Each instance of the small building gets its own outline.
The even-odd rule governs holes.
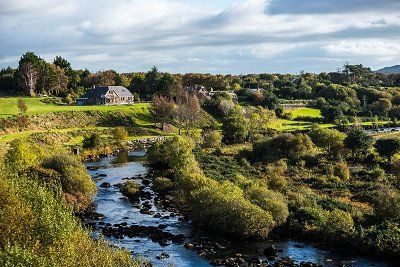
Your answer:
[[[212,99],[215,95],[216,96],[219,94],[225,94],[229,95],[232,99],[232,100],[236,102],[238,101],[238,97],[236,93],[232,90],[226,91],[217,91],[213,90],[213,89],[212,87],[210,93],[209,91],[209,95]]]
[[[80,106],[85,105],[128,105],[134,103],[134,97],[132,93],[126,88],[122,86],[96,86],[85,94],[75,102]]]
[[[262,92],[263,89],[259,88],[248,88],[247,90],[251,92],[252,94],[256,94],[257,93]]]
[[[189,92],[194,94],[201,99],[203,99],[209,97],[209,92],[206,88],[206,87],[199,85],[193,85],[195,86],[190,86],[186,87],[186,90]]]

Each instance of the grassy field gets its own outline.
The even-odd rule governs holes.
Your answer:
[[[309,108],[296,108],[294,109],[287,109],[286,108],[285,113],[290,113],[293,119],[292,120],[284,119],[279,119],[275,129],[281,131],[287,131],[304,130],[310,128],[310,127],[313,123],[314,122],[305,121],[293,120],[299,117],[322,118],[322,117],[321,113],[319,109]],[[320,126],[325,128],[335,126],[332,124],[319,124]]]
[[[31,115],[47,113],[53,112],[70,111],[87,111],[94,110],[103,111],[126,110],[132,110],[147,109],[150,104],[144,103],[140,103],[128,106],[86,106],[64,105],[60,105],[41,102],[46,98],[39,98],[25,97],[27,98],[22,98],[25,102],[28,108],[27,115]],[[12,97],[10,98],[0,98],[0,118],[4,118],[20,114],[17,105],[19,98]]]
[[[309,108],[297,108],[293,109],[289,109],[285,110],[285,113],[289,113],[291,114],[293,118],[302,117],[323,118],[322,117],[321,112],[319,109]]]

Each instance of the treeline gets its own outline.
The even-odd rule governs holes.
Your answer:
[[[93,73],[87,70],[76,70],[72,68],[70,62],[58,55],[50,64],[32,52],[28,52],[22,56],[16,69],[9,67],[0,71],[0,92],[6,92],[32,94],[42,94],[75,97],[95,85],[123,85],[142,98],[151,99],[153,94],[173,96],[178,89],[197,85],[201,85],[209,89],[225,91],[233,90],[245,97],[245,88],[259,88],[263,90],[264,98],[271,99],[275,98],[288,99],[319,99],[318,105],[324,104],[323,97],[326,102],[326,110],[331,105],[340,104],[336,113],[350,115],[356,113],[364,116],[371,115],[385,115],[386,110],[380,113],[375,111],[379,110],[380,106],[388,106],[383,101],[390,100],[393,105],[398,105],[400,101],[399,93],[391,87],[400,87],[400,74],[385,74],[377,73],[368,68],[361,65],[354,65],[346,64],[336,72],[315,74],[301,72],[297,75],[289,74],[257,74],[235,75],[220,75],[193,73],[181,74],[160,73],[155,66],[146,73],[141,72],[129,73],[118,73],[112,69]]]

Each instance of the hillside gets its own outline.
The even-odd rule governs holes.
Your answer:
[[[395,66],[386,67],[376,71],[379,73],[388,74],[400,73],[400,65],[393,65]]]

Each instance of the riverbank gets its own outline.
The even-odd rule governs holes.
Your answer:
[[[87,163],[88,168],[99,189],[98,193],[94,199],[96,206],[95,212],[100,215],[96,220],[90,219],[85,222],[92,227],[96,237],[103,233],[107,240],[117,245],[128,249],[136,255],[140,255],[151,260],[155,266],[163,266],[172,263],[178,266],[203,266],[218,265],[237,266],[241,265],[274,264],[278,262],[287,266],[310,266],[325,265],[336,266],[342,264],[348,266],[384,266],[386,264],[354,256],[337,254],[311,245],[289,240],[250,241],[225,239],[218,235],[211,235],[198,228],[174,207],[175,200],[171,194],[158,194],[153,190],[154,180],[160,173],[154,172],[147,166],[143,151],[136,151],[110,157],[102,158],[98,161]],[[127,181],[137,181],[141,186],[141,191],[145,192],[138,203],[131,202],[119,192],[119,185]]]

